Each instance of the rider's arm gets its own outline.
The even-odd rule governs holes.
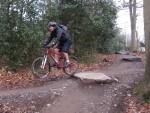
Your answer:
[[[58,28],[57,33],[57,41],[59,41],[62,35],[63,31],[61,28]]]
[[[49,36],[45,42],[44,41],[43,47],[46,47],[51,41],[53,37],[51,36]]]

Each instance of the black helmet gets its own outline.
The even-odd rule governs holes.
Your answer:
[[[51,26],[55,27],[57,24],[56,22],[49,22],[48,24],[48,28]]]

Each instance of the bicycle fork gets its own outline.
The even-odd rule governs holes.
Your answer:
[[[43,57],[41,68],[44,69],[47,59],[47,55],[44,55],[44,59]]]

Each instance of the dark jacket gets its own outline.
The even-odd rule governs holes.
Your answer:
[[[56,43],[62,42],[60,43],[62,43],[68,40],[69,40],[69,34],[64,30],[58,26],[56,26],[55,30],[53,32],[52,31],[50,35],[44,44],[44,47],[48,45],[51,41],[54,37],[56,39]]]

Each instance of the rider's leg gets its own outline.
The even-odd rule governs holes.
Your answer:
[[[67,64],[71,63],[70,62],[68,53],[71,45],[73,43],[69,40],[67,40],[64,44],[62,48],[62,51],[66,60]]]
[[[55,57],[54,55],[56,63],[58,63],[59,59],[58,57],[59,49],[57,48],[54,49],[55,53]]]
[[[64,52],[63,53],[64,55],[67,63],[69,63],[70,62],[68,53]]]

